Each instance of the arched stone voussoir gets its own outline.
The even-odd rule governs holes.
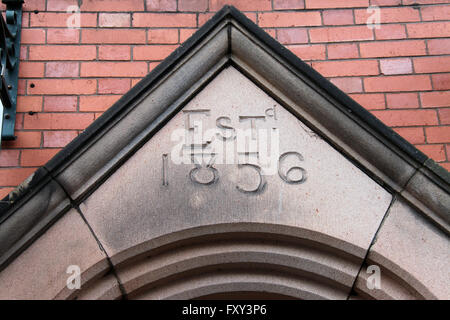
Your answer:
[[[420,212],[409,205],[401,198],[395,201],[378,233],[375,241],[368,254],[367,261],[358,277],[355,290],[360,295],[376,299],[450,299],[450,271],[450,261],[449,257],[450,249],[448,234],[423,216]],[[368,278],[372,277],[372,273],[366,271],[369,266],[380,267],[379,288],[369,289],[367,285]]]
[[[331,291],[340,293],[332,296],[341,299],[348,296],[362,262],[361,249],[352,244],[343,242],[325,235],[298,228],[280,225],[255,223],[231,223],[205,226],[187,229],[156,238],[122,251],[110,258],[127,296],[133,297],[151,288],[165,287],[177,279],[195,276],[207,272],[214,273],[232,269],[239,273],[246,269],[249,274],[256,270],[267,272],[276,272],[285,277],[290,277],[305,284],[309,283],[311,295],[322,296],[321,290],[329,287]],[[102,289],[91,289],[104,285],[101,283],[89,285],[89,290],[100,291]],[[109,294],[98,293],[98,297]]]
[[[86,224],[76,210],[72,209],[64,215],[36,240],[0,273],[0,299],[65,299],[77,291],[75,277],[79,274],[81,287],[92,279],[107,273],[109,266],[105,254],[102,250]],[[76,287],[67,286],[68,281]]]
[[[312,300],[317,300],[330,299],[337,300],[346,298],[346,293],[331,287],[315,282],[310,279],[292,277],[287,274],[274,272],[273,270],[256,270],[249,272],[238,270],[230,270],[221,272],[207,273],[199,274],[195,276],[180,279],[180,281],[175,281],[165,286],[151,289],[133,297],[135,299],[156,299],[160,300],[165,299],[195,299],[207,295],[238,292],[256,292],[283,295],[297,299]]]

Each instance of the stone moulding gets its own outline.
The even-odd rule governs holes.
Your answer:
[[[79,210],[79,205],[85,200],[222,70],[231,65],[245,75],[353,163],[393,195],[392,207],[400,201],[422,216],[446,237],[450,234],[450,174],[402,138],[254,24],[234,7],[226,6],[176,50],[153,71],[117,102],[79,136],[2,201],[0,209],[0,273],[62,216],[72,208]],[[361,259],[366,255],[370,258],[370,254],[345,247],[339,248],[343,255],[353,255]],[[313,292],[305,289],[303,293],[291,294],[297,297],[342,297],[338,291],[333,295],[309,295],[304,292]],[[430,298],[440,297],[418,287],[415,297]],[[192,297],[188,292],[178,292],[174,286],[172,297]],[[204,287],[198,294],[205,295],[213,293],[214,285]],[[338,286],[355,289],[351,282],[343,280]],[[280,289],[285,285],[282,275],[274,281]],[[116,285],[106,286],[116,294],[123,294]],[[217,285],[223,283],[218,278],[203,281]],[[396,295],[381,294],[377,297],[393,297]],[[108,277],[101,281],[115,281],[114,277]],[[202,283],[203,279],[193,279],[193,283]],[[272,248],[272,253],[286,248]],[[237,264],[246,262],[236,257]],[[58,297],[68,297],[67,293],[61,293]],[[261,258],[254,254],[255,263]],[[160,297],[155,290],[153,297]]]

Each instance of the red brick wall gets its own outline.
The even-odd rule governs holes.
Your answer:
[[[80,29],[67,29],[67,21],[73,14],[65,12],[69,6],[78,4],[77,0],[25,0],[23,25],[16,140],[12,142],[3,142],[0,154],[0,199],[75,137],[189,36],[225,4],[233,4],[260,26],[361,104],[388,125],[444,167],[450,170],[450,0],[181,0],[81,0]],[[381,29],[370,29],[365,25],[369,15],[367,8],[370,4],[380,6]]]

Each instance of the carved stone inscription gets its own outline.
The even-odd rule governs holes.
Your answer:
[[[205,129],[203,125],[205,118],[211,117],[211,109],[191,109],[183,110],[184,118],[184,130],[174,131],[174,137],[181,137],[180,142],[172,149],[171,156],[174,164],[193,164],[187,175],[192,183],[200,185],[211,185],[220,182],[220,171],[214,166],[219,164],[234,165],[238,173],[247,171],[248,178],[256,181],[254,188],[247,188],[238,184],[234,187],[241,193],[256,193],[263,192],[267,183],[264,175],[269,174],[274,174],[275,168],[278,175],[284,182],[291,184],[300,184],[305,182],[307,178],[307,170],[298,165],[288,167],[288,157],[294,158],[301,163],[305,158],[297,151],[290,151],[279,154],[279,123],[276,116],[276,105],[266,109],[263,115],[235,115],[236,123],[228,116],[218,116],[215,120],[215,127]],[[163,153],[162,158],[162,185],[169,187],[168,153]],[[194,116],[203,117],[193,121]],[[171,178],[176,180],[177,176]]]
[[[391,200],[391,195],[251,81],[234,68],[230,67],[223,71],[200,92],[82,204],[82,212],[89,216],[113,252],[134,244],[169,233],[207,225],[245,223],[279,224],[296,227],[318,234],[325,234],[335,239],[348,240],[365,248],[371,243],[374,230],[366,230],[367,226],[378,226]],[[114,237],[118,233],[126,233],[126,236]]]

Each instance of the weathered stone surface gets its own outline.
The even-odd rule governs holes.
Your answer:
[[[450,242],[447,234],[429,221],[425,216],[411,207],[402,200],[396,200],[390,209],[389,214],[383,224],[377,236],[375,244],[371,247],[368,257],[368,264],[381,266],[381,288],[369,290],[366,285],[367,274],[363,271],[359,277],[357,284],[357,290],[368,296],[381,299],[450,299]]]
[[[70,203],[63,190],[58,184],[53,181],[45,181],[38,187],[33,184],[33,178],[39,175],[43,171],[39,170],[28,178],[18,189],[24,188],[37,189],[37,191],[29,197],[20,202],[20,206],[11,210],[6,217],[4,214],[0,220],[0,270],[13,258],[34,239],[50,224],[63,212],[67,211]]]
[[[311,238],[342,249],[362,258],[391,200],[391,195],[377,184],[243,75],[230,66],[216,78],[139,150],[80,206],[113,261],[118,262],[146,250],[152,239],[179,231],[200,226],[242,222],[283,225],[297,227],[299,237]],[[253,122],[256,129],[263,129],[260,133],[260,141],[268,141],[262,135],[279,131],[279,138],[273,134],[272,148],[279,140],[279,150],[274,152],[273,168],[263,167],[261,177],[256,167],[241,165],[247,163],[244,155],[230,164],[218,164],[223,154],[222,149],[216,147],[212,152],[218,153],[213,169],[206,169],[205,163],[199,170],[192,164],[176,164],[177,149],[185,142],[177,134],[183,133],[185,127],[192,127],[201,124],[203,132],[216,127],[217,121],[223,128],[211,135],[216,138],[210,145],[221,142],[217,134],[228,137],[232,134],[232,129],[222,129],[227,126],[242,129],[251,129],[252,121],[248,116],[261,116]],[[229,139],[226,144],[230,154],[236,156],[235,140]],[[263,152],[267,146],[262,146],[259,162],[250,156],[249,164],[263,163]],[[294,151],[281,160],[281,175],[277,169],[279,155]],[[288,179],[303,179],[307,179],[301,184],[287,183]],[[254,151],[248,139],[246,148],[236,151]],[[290,171],[287,180],[284,176],[291,167],[302,167]],[[189,161],[190,148],[183,150]],[[187,110],[204,110],[194,114]],[[210,161],[211,156],[205,156],[205,162]]]
[[[79,266],[82,275],[81,280],[81,286],[92,276],[100,273],[108,267],[104,254],[100,249],[95,239],[78,212],[72,209],[59,220],[45,233],[0,273],[0,299],[51,299],[70,295],[73,292],[66,287],[67,280],[71,274],[66,273],[68,267],[72,265]]]
[[[429,217],[433,219],[438,225],[449,233],[450,233],[450,186],[444,182],[437,183],[436,178],[429,178],[432,177],[430,170],[423,168],[414,175],[410,180],[402,193],[402,195],[415,205],[418,208]]]
[[[226,269],[228,275],[235,273],[257,274],[271,278],[274,274],[283,275],[297,283],[302,283],[303,294],[295,297],[302,298],[308,295],[338,299],[346,299],[360,265],[356,259],[349,259],[323,248],[317,248],[300,241],[287,241],[287,238],[273,236],[264,238],[259,234],[247,233],[235,233],[227,237],[222,237],[218,234],[207,239],[190,243],[186,242],[178,243],[172,248],[161,249],[147,252],[148,257],[118,268],[121,281],[129,299],[144,295],[148,296],[155,286],[160,293],[167,291],[174,287],[182,287],[186,278],[201,277],[207,273],[214,276]],[[266,281],[267,288],[260,287],[262,292],[271,292]]]
[[[339,290],[334,290],[325,285],[321,285],[307,278],[290,277],[286,274],[273,272],[264,273],[256,272],[235,270],[234,272],[223,272],[208,273],[183,279],[179,282],[175,282],[166,287],[153,289],[135,297],[135,299],[155,300],[166,299],[191,299],[207,295],[218,293],[227,292],[227,293],[244,291],[259,292],[266,292],[285,295],[289,297],[314,300],[323,299],[331,299],[336,300],[345,298]]]
[[[116,300],[122,298],[122,294],[119,288],[118,282],[116,277],[111,273],[95,281],[90,285],[83,287],[81,291],[76,295],[76,300]],[[75,298],[74,296],[70,298]]]

